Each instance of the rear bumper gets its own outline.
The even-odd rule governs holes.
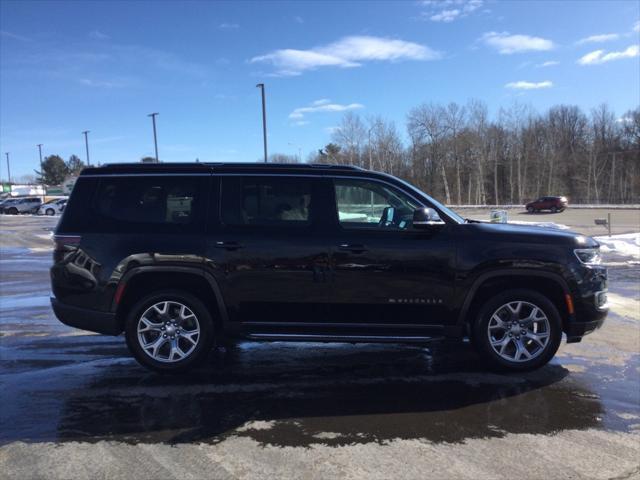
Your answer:
[[[62,303],[54,297],[51,297],[51,304],[56,317],[64,324],[72,327],[93,332],[110,335],[118,335],[123,331],[117,320],[115,313],[96,311],[72,306]]]

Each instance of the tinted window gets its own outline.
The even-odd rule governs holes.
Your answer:
[[[81,179],[75,186],[61,224],[65,231],[114,232],[190,232],[202,230],[201,220],[204,207],[202,184],[207,177],[187,176],[156,176],[142,177],[133,176],[129,177],[102,177],[92,189],[88,185],[95,185],[94,179]]]
[[[222,220],[226,225],[247,226],[253,225],[264,226],[300,226],[309,225],[311,221],[311,213],[312,181],[307,178],[283,177],[223,177],[222,184],[222,202],[221,206]]]
[[[198,186],[196,177],[181,177],[160,176],[146,178],[134,177],[106,178],[101,180],[95,203],[96,212],[104,218],[114,220],[120,223],[147,224],[186,225],[192,224],[194,219]]]
[[[335,198],[339,224],[345,228],[379,228],[404,230],[411,226],[414,210],[421,206],[402,192],[380,183],[362,180],[334,179]]]
[[[67,205],[57,227],[57,233],[80,233],[86,231],[91,231],[92,226],[95,230],[95,222],[92,221],[92,213],[90,208],[94,194],[98,185],[98,179],[89,177],[80,177],[75,183]]]

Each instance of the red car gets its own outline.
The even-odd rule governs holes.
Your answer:
[[[526,209],[528,213],[535,213],[544,210],[548,210],[554,213],[563,211],[567,208],[568,204],[567,198],[563,196],[545,196],[533,201],[526,204]]]

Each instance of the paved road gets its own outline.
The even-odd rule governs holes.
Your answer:
[[[140,479],[187,478],[523,478],[640,478],[640,266],[610,256],[613,311],[604,328],[577,344],[562,345],[558,357],[542,370],[516,376],[486,372],[469,346],[436,344],[429,348],[388,345],[309,345],[248,343],[233,349],[213,352],[206,367],[186,376],[161,376],[148,372],[129,358],[123,339],[83,333],[63,326],[54,319],[47,304],[50,254],[37,236],[53,225],[52,220],[22,218],[2,225],[0,257],[0,478],[133,478]]]
[[[591,236],[608,235],[607,228],[595,224],[594,220],[598,218],[607,219],[607,214],[611,213],[612,234],[634,233],[640,231],[640,209],[607,209],[603,208],[591,209],[569,209],[558,213],[542,212],[534,214],[529,214],[523,209],[506,209],[509,220],[529,222],[552,222],[568,226],[571,230]],[[464,217],[480,220],[489,220],[491,208],[456,208],[457,212]]]

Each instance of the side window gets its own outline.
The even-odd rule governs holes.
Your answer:
[[[335,179],[334,186],[338,220],[342,228],[363,229],[380,229],[405,230],[411,226],[415,209],[420,208],[420,204],[403,193],[381,183],[363,180]]]
[[[139,231],[180,232],[197,230],[196,213],[202,208],[201,187],[202,178],[190,176],[150,176],[148,177],[106,177],[101,179],[92,206],[97,218],[101,220],[101,226],[109,230],[134,232]]]
[[[311,179],[302,177],[237,177],[222,177],[222,192],[221,213],[223,224],[237,226],[305,226],[311,224],[311,211],[312,183]]]

